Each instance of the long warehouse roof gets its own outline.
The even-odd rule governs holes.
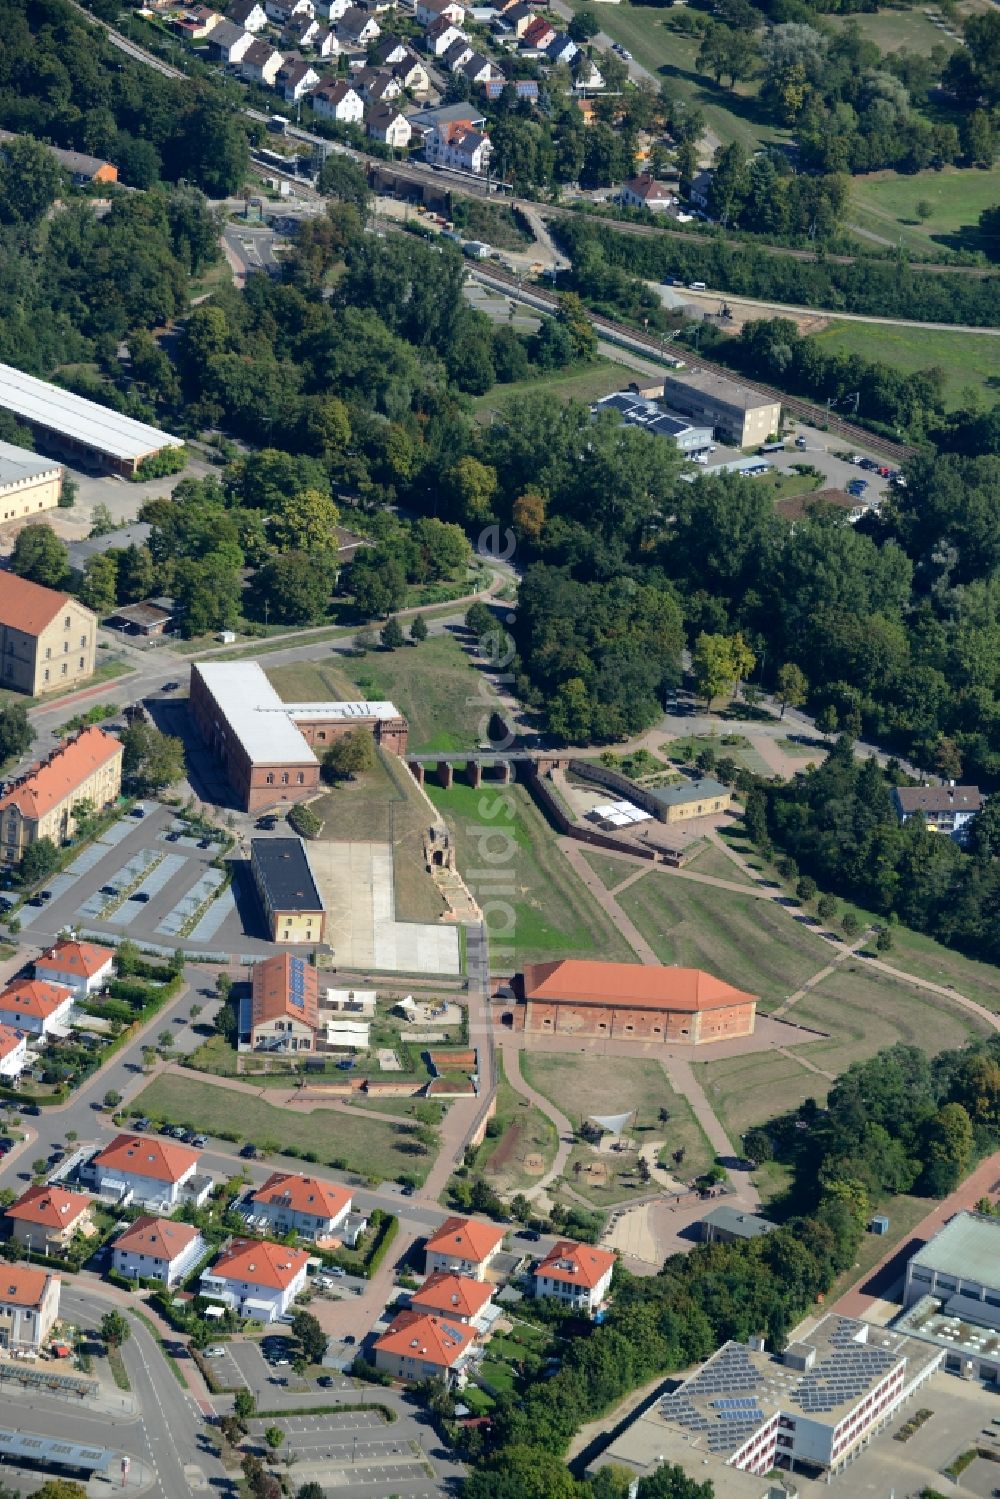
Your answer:
[[[33,452],[0,440],[0,486],[8,486],[22,481],[47,475],[57,475],[61,470],[61,466],[55,461],[43,458]]]
[[[316,764],[316,757],[302,734],[289,717],[286,707],[260,667],[252,662],[224,663],[202,663],[195,667],[212,696],[217,707],[238,739],[252,764],[271,763]]]
[[[165,447],[184,445],[181,439],[7,365],[0,365],[0,408],[8,410],[30,423],[34,423],[107,455],[127,459],[138,459]]]

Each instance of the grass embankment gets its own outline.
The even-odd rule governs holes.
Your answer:
[[[967,405],[966,391],[976,390],[987,404],[995,404],[1000,390],[1000,338],[989,334],[880,325],[876,329],[861,322],[832,322],[827,328],[811,337],[822,344],[824,351],[875,357],[906,374],[938,366],[945,374],[944,400],[949,411]]]

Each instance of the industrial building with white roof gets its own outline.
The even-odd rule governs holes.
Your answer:
[[[0,441],[0,522],[28,517],[57,506],[61,491],[63,472],[61,465],[13,444]]]
[[[300,703],[284,703],[257,662],[196,663],[191,670],[189,708],[202,739],[222,763],[241,808],[252,812],[283,802],[300,801],[319,791],[321,753],[352,728],[369,728],[379,746],[398,754],[406,753],[408,722],[390,702],[339,701]]]
[[[10,366],[0,364],[0,408],[9,411],[31,428],[44,444],[62,453],[70,461],[92,464],[125,475],[134,474],[142,460],[170,447],[184,446],[181,439]]]

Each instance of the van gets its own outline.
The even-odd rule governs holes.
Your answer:
[[[706,284],[702,281],[693,281],[688,284],[688,289],[696,291],[704,291],[707,289]]]

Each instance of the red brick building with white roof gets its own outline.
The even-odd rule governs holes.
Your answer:
[[[294,1232],[317,1241],[333,1238],[351,1209],[352,1197],[350,1190],[340,1185],[292,1173],[274,1172],[252,1198],[254,1220],[263,1219],[268,1227],[282,1235]]]
[[[90,1165],[98,1192],[122,1202],[139,1202],[168,1212],[176,1207],[185,1187],[195,1175],[200,1152],[187,1146],[155,1136],[120,1134],[93,1158]],[[211,1187],[206,1183],[204,1196]]]
[[[205,1242],[197,1229],[189,1224],[147,1215],[138,1218],[112,1245],[113,1269],[121,1274],[136,1279],[157,1279],[170,1286],[193,1270],[206,1251]]]
[[[27,1062],[27,1043],[25,1033],[10,1026],[0,1024],[0,1078],[15,1079],[19,1077]]]
[[[0,992],[0,1024],[29,1035],[40,1037],[65,1027],[74,999],[72,992],[65,987],[36,979],[17,979]]]
[[[455,1378],[467,1360],[475,1338],[475,1330],[454,1320],[405,1310],[397,1316],[374,1346],[374,1360],[376,1368],[400,1380],[416,1381],[432,1377]]]
[[[452,1216],[445,1220],[437,1231],[428,1238],[425,1247],[426,1253],[425,1268],[428,1276],[440,1271],[450,1272],[481,1281],[485,1279],[488,1267],[502,1246],[505,1231],[495,1226],[475,1219]]]
[[[570,1305],[575,1309],[592,1313],[604,1303],[610,1288],[616,1256],[608,1251],[569,1240],[558,1240],[546,1256],[535,1265],[532,1272],[535,1298],[554,1298]]]
[[[114,968],[114,950],[90,942],[74,940],[59,941],[34,963],[35,977],[68,988],[78,997],[85,997],[104,988],[112,980]]]
[[[31,1186],[6,1211],[4,1216],[11,1225],[11,1238],[35,1252],[58,1252],[65,1248],[77,1232],[91,1233],[93,1229],[90,1198],[86,1194],[70,1191],[56,1184]]]
[[[410,1306],[412,1310],[444,1318],[479,1328],[485,1312],[492,1302],[494,1287],[487,1283],[447,1272],[439,1272],[430,1276],[410,1298]]]
[[[309,1256],[305,1251],[267,1241],[238,1240],[233,1241],[210,1269],[201,1275],[202,1294],[225,1303],[242,1316],[251,1317],[267,1323],[277,1320],[288,1308],[305,1286]]]

